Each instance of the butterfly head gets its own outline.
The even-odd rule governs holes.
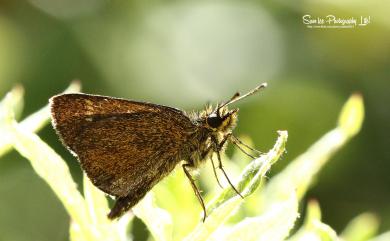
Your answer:
[[[216,108],[216,110],[207,115],[205,119],[206,127],[211,130],[214,131],[220,132],[224,132],[227,130],[231,130],[235,127],[237,120],[238,113],[238,109],[228,110],[227,107],[223,107],[225,108]]]

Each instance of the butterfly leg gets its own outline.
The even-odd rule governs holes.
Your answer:
[[[255,149],[251,147],[243,142],[238,138],[236,136],[232,135],[231,138],[232,136],[232,142],[237,142],[237,143],[242,145],[252,151],[255,152],[260,155],[261,153],[262,155],[262,152]]]
[[[212,155],[210,155],[210,158],[209,158],[211,162],[213,170],[213,172],[219,186],[223,189],[223,187],[220,182],[216,172],[216,168],[214,162],[213,158],[212,160]],[[201,153],[201,159],[204,160],[210,153],[212,149],[212,146],[209,146],[206,150]]]
[[[244,198],[241,194],[235,187],[230,180],[227,174],[223,168],[223,165],[221,159],[220,152],[222,148],[228,139],[230,138],[231,134],[231,133],[227,135],[226,135],[220,143],[219,144],[215,138],[212,138],[212,139],[215,144],[215,151],[217,154],[219,164],[218,167],[223,173],[228,182],[234,191],[242,198]]]
[[[257,158],[253,156],[243,149],[238,143],[238,142],[235,141],[237,140],[231,139],[231,142],[242,152],[246,155],[253,159],[255,159]]]
[[[236,137],[232,135],[231,136],[230,141],[241,151],[246,155],[253,159],[257,158],[253,156],[243,149],[240,145],[242,145],[250,150],[254,152],[258,152],[256,153],[261,154],[261,152],[257,150],[252,148],[246,144],[244,143]]]
[[[214,174],[215,177],[219,186],[223,189],[224,188],[220,182],[216,172],[216,168],[214,163],[214,159],[213,161],[212,156],[210,156],[210,161],[211,161]]]
[[[182,167],[184,171],[184,172],[189,180],[197,198],[201,205],[203,210],[204,215],[203,218],[203,222],[205,221],[207,214],[206,215],[206,210],[204,202],[199,190],[195,184],[195,182],[193,178],[187,168],[192,167],[192,165],[187,163],[185,164],[183,164]]]

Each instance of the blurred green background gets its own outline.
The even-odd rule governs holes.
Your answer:
[[[143,100],[172,106],[187,110],[201,109],[207,101],[213,103],[227,99],[237,90],[244,92],[265,81],[270,85],[265,91],[240,103],[240,119],[236,134],[250,136],[258,149],[265,151],[272,147],[278,129],[289,130],[288,152],[283,160],[274,166],[270,176],[276,173],[323,134],[335,126],[339,110],[350,94],[357,91],[362,93],[365,99],[366,119],[361,133],[326,166],[307,197],[319,199],[323,212],[323,220],[340,232],[351,218],[364,211],[374,211],[380,218],[382,231],[390,229],[390,107],[390,20],[388,16],[390,2],[377,0],[369,1],[304,0],[292,2],[284,1],[176,1],[38,0],[22,1],[0,0],[0,97],[20,82],[25,88],[25,106],[22,118],[47,104],[48,98],[63,91],[74,78],[81,80],[84,92]],[[65,210],[49,188],[33,171],[29,163],[14,151],[0,158],[0,240],[67,240],[69,220]],[[304,14],[323,17],[330,14],[345,18],[370,16],[372,22],[366,26],[349,29],[308,29],[301,20]],[[76,160],[62,147],[49,124],[39,135],[66,158],[75,178],[81,180],[81,171]]]

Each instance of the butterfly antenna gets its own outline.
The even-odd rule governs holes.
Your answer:
[[[221,109],[226,106],[252,95],[259,91],[259,90],[264,88],[267,87],[267,83],[262,83],[262,84],[253,89],[247,93],[241,96],[239,92],[236,92],[230,100],[220,105],[217,109],[217,113],[219,113],[220,109]]]

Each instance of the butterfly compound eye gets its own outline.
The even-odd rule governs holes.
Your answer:
[[[211,115],[213,116],[209,116],[206,121],[207,121],[207,123],[210,127],[214,128],[218,128],[223,122],[223,118],[220,117],[216,115]]]

